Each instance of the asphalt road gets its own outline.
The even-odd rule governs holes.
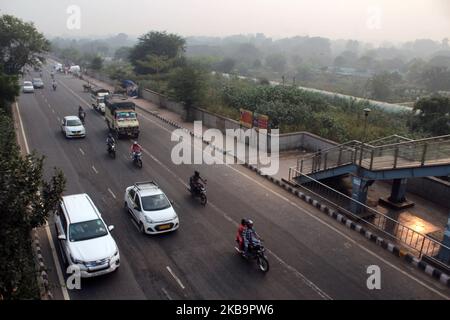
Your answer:
[[[143,169],[134,168],[129,158],[130,140],[119,140],[116,159],[108,158],[105,142],[107,130],[103,116],[89,107],[86,118],[87,138],[79,140],[66,140],[61,133],[60,122],[65,115],[77,115],[78,104],[86,107],[90,95],[82,90],[82,81],[71,76],[57,74],[58,88],[52,91],[49,73],[43,74],[47,87],[32,94],[21,94],[18,103],[25,133],[30,149],[46,156],[46,174],[52,173],[53,167],[61,168],[67,179],[66,194],[87,192],[100,210],[107,224],[116,226],[112,232],[121,253],[121,266],[116,273],[92,279],[82,279],[82,290],[69,290],[70,299],[389,299],[449,299],[450,292],[446,287],[331,219],[322,213],[240,165],[175,165],[171,160],[171,152],[175,143],[170,140],[173,128],[145,112],[138,110],[141,127],[140,143],[144,148]],[[179,230],[173,233],[155,236],[145,236],[139,233],[129,214],[123,211],[123,196],[125,188],[136,181],[155,180],[173,202],[181,222]],[[266,275],[261,274],[253,262],[244,261],[234,250],[234,239],[238,221],[245,216],[254,219],[257,232],[264,238],[271,269]],[[208,181],[208,204],[203,208],[197,199],[192,199],[186,189],[187,181],[196,168]],[[367,268],[372,264],[381,268],[381,290],[367,289]],[[54,225],[51,219],[48,224],[55,240]]]

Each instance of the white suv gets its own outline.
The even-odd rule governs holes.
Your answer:
[[[141,232],[147,234],[155,234],[164,233],[177,230],[179,227],[179,219],[171,203],[163,192],[154,181],[149,182],[144,182],[136,183],[126,189],[124,197],[124,207],[126,211],[131,213],[132,216],[137,223]]]
[[[63,197],[56,213],[55,222],[57,235],[62,251],[62,255],[66,265],[77,265],[83,278],[98,276],[115,271],[120,266],[120,257],[117,245],[110,233],[114,226],[106,226],[98,210],[91,199],[87,194],[78,194]]]

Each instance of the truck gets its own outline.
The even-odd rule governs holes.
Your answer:
[[[99,111],[103,114],[105,114],[105,97],[109,95],[109,90],[98,87],[91,87],[91,97],[92,105],[95,110]]]
[[[108,128],[110,132],[114,133],[117,139],[120,139],[122,137],[130,137],[137,139],[139,135],[139,122],[137,118],[136,108],[135,103],[131,100],[124,96],[118,95],[109,95],[105,97],[105,119]]]

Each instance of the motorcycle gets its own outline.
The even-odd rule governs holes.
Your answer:
[[[114,159],[116,156],[116,148],[115,143],[110,143],[112,144],[108,144],[108,148],[107,150],[109,155]]]
[[[244,250],[240,249],[239,247],[239,243],[237,240],[237,245],[235,248],[238,253],[245,259],[250,260],[256,260],[259,268],[263,273],[267,273],[269,270],[269,263],[265,254],[265,249],[263,245],[261,240],[257,240],[256,242],[255,240],[253,246],[249,246],[248,248],[247,255],[244,255]]]
[[[85,124],[85,118],[86,114],[85,111],[80,111],[79,113],[79,117],[82,123]]]
[[[207,201],[206,190],[205,186],[202,185],[198,188],[193,188],[193,186],[191,184],[190,187],[188,189],[192,196],[195,197],[199,197],[200,199],[200,203],[204,206],[206,205]],[[205,179],[205,183],[206,185],[206,181]]]
[[[142,168],[143,164],[142,163],[142,154],[141,152],[135,153],[137,152],[133,153],[133,162],[138,168]]]
[[[53,91],[57,91],[56,90],[57,85],[55,84],[56,83],[52,84]]]

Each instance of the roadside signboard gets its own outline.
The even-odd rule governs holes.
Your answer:
[[[253,114],[251,111],[243,109],[240,109],[240,125],[248,128],[252,128],[253,122]]]

